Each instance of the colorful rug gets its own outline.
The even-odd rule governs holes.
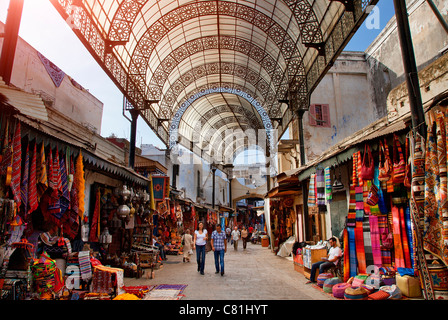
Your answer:
[[[184,297],[183,292],[187,286],[182,284],[160,284],[162,285],[157,285],[152,288],[143,298],[143,300],[180,300]]]

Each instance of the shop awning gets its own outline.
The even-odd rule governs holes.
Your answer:
[[[270,198],[283,197],[297,194],[301,193],[302,187],[298,184],[288,184],[286,185],[282,185],[272,188],[266,195],[266,197]]]
[[[48,121],[48,116],[46,108],[41,98],[34,94],[28,93],[22,90],[6,86],[4,82],[0,80],[0,94],[4,95],[7,99],[7,103],[14,108],[24,115],[29,116],[36,119],[44,121]]]

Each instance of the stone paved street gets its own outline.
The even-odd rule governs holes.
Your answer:
[[[225,258],[225,275],[215,274],[214,259],[212,250],[206,254],[205,275],[200,275],[197,271],[197,267],[195,255],[191,256],[191,263],[182,263],[182,256],[169,256],[161,269],[155,271],[155,279],[147,279],[144,275],[141,279],[131,278],[125,278],[125,286],[168,284],[188,284],[184,292],[185,297],[181,300],[309,300],[328,300],[333,298],[308,284],[305,284],[307,280],[303,275],[295,271],[291,260],[277,256],[268,248],[248,243],[246,251],[242,251],[242,243],[240,242],[238,251],[234,251],[233,246],[229,245]]]

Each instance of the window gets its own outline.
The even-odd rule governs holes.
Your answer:
[[[309,113],[309,123],[311,126],[322,127],[331,127],[330,118],[329,105],[327,104],[314,104],[310,106]]]

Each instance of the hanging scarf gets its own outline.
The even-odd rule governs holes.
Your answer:
[[[40,201],[40,199],[48,187],[48,183],[47,172],[45,154],[44,143],[42,143],[39,154],[39,162],[37,165],[37,183],[38,197]]]
[[[20,186],[21,180],[21,164],[22,160],[21,139],[21,130],[20,123],[18,120],[17,123],[16,128],[13,140],[13,152],[12,173],[11,184],[10,184],[14,200],[19,208],[20,207],[21,201],[21,190]]]
[[[84,212],[85,200],[85,186],[84,171],[83,160],[81,150],[76,161],[74,183],[76,183],[78,190],[77,188],[78,196],[78,213],[82,219],[82,217]]]
[[[349,246],[350,248],[349,239],[348,227],[343,230],[343,241],[344,249],[343,262],[344,282],[347,282],[350,277],[350,251]]]
[[[358,273],[366,273],[366,261],[364,244],[363,227],[364,215],[363,188],[361,185],[356,188],[356,220],[354,233],[355,235],[356,250],[356,254],[358,265]]]
[[[89,239],[89,242],[97,242],[99,241],[98,234],[99,227],[100,211],[100,197],[101,195],[99,189],[96,193],[95,200],[95,206],[93,214],[92,222]]]
[[[313,172],[310,176],[309,190],[308,199],[308,205],[309,207],[313,207],[316,206],[316,201],[315,184],[315,180],[316,174],[314,173]]]
[[[53,161],[53,180],[54,188],[58,190],[61,194],[62,192],[62,185],[61,174],[59,156],[59,152],[57,148],[56,147],[55,155]]]
[[[79,209],[78,206],[78,187],[76,183],[75,179],[73,179],[73,183],[70,192],[70,209],[78,214]],[[70,172],[74,177],[75,175],[74,166],[74,162],[72,161],[70,161]]]
[[[30,171],[29,184],[29,207],[28,214],[29,214],[35,211],[38,207],[38,203],[37,196],[38,196],[37,189],[36,167],[37,155],[37,150],[36,143],[34,143],[33,154]]]
[[[61,183],[62,193],[60,198],[61,208],[61,213],[63,214],[66,212],[70,205],[70,194],[68,190],[68,184],[66,166],[64,157],[61,157],[60,160]]]
[[[331,172],[330,167],[326,167],[325,170],[325,185],[326,203],[329,204],[332,200],[332,189],[331,176]]]
[[[25,157],[25,163],[23,169],[22,175],[21,190],[21,197],[23,209],[24,217],[27,215],[28,211],[28,201],[29,173],[29,142],[27,145]]]
[[[326,202],[325,201],[325,183],[324,170],[321,168],[317,168],[316,171],[316,186],[317,194],[316,192],[317,198],[317,205],[320,206],[325,206]]]
[[[370,225],[371,241],[373,260],[373,264],[378,267],[382,266],[381,252],[380,233],[378,223],[378,217],[374,215],[370,215],[369,218]]]
[[[58,223],[62,216],[60,203],[59,192],[57,188],[58,184],[58,173],[59,164],[56,165],[56,161],[53,158],[52,151],[50,150],[48,159],[50,176],[49,182],[49,186],[52,190],[48,198],[47,207],[47,212],[57,220],[53,222]]]
[[[392,210],[393,226],[392,224],[394,243],[395,263],[395,267],[398,268],[405,268],[405,263],[402,242],[400,224],[400,211],[403,208],[399,208],[393,205]]]

